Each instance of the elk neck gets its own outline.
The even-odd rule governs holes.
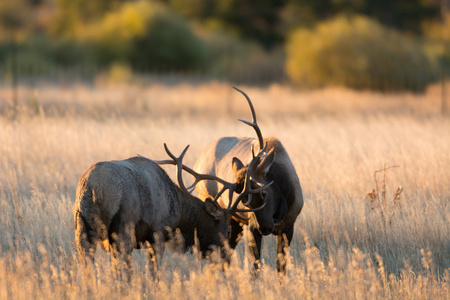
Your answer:
[[[206,214],[204,207],[204,202],[197,198],[191,195],[186,194],[179,190],[178,192],[181,205],[181,211],[177,226],[175,227],[179,228],[182,234],[185,241],[185,246],[188,247],[193,246],[195,242],[194,238],[195,230],[200,225],[200,219],[204,217],[203,214]]]

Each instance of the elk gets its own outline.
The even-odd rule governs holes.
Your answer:
[[[130,270],[131,252],[147,242],[151,245],[160,240],[168,241],[172,230],[179,229],[185,243],[184,252],[197,243],[203,255],[213,246],[222,246],[228,235],[231,217],[247,209],[237,208],[242,199],[252,199],[251,194],[260,192],[267,187],[261,186],[254,190],[250,184],[251,170],[246,173],[245,186],[234,203],[225,208],[220,207],[215,199],[207,198],[201,200],[191,195],[187,190],[182,180],[182,170],[188,170],[197,180],[216,180],[224,185],[224,189],[236,191],[236,185],[225,181],[217,177],[199,174],[182,164],[182,160],[189,146],[187,146],[179,157],[175,157],[164,144],[165,150],[171,159],[170,163],[177,165],[177,176],[180,188],[173,182],[164,170],[153,161],[142,156],[131,157],[125,160],[98,162],[88,167],[81,176],[78,183],[74,208],[76,245],[81,260],[94,260],[97,243],[100,243],[104,250],[111,251],[114,264],[125,261],[127,269]],[[155,271],[164,250],[164,243],[158,247],[154,247],[155,251],[159,248],[159,253],[155,253],[153,269]]]
[[[235,248],[241,237],[244,224],[248,225],[249,231],[249,242],[250,252],[255,260],[255,269],[258,270],[260,266],[262,236],[273,234],[277,236],[277,255],[276,262],[278,271],[285,273],[285,260],[286,250],[292,240],[296,218],[300,213],[303,206],[303,198],[301,186],[295,169],[285,149],[280,141],[274,137],[263,138],[261,131],[257,123],[255,110],[251,101],[245,92],[235,87],[247,100],[252,114],[252,122],[240,119],[240,121],[252,127],[256,131],[257,139],[248,137],[223,137],[209,144],[203,151],[194,166],[196,172],[218,176],[229,181],[235,181],[238,186],[242,187],[246,179],[245,175],[250,169],[252,186],[264,185],[269,182],[274,182],[271,186],[257,194],[253,194],[253,199],[251,203],[239,202],[238,207],[243,208],[246,203],[251,208],[265,203],[264,207],[257,211],[248,211],[240,213],[238,217],[234,216],[231,221],[231,233],[229,237],[229,244],[231,248]],[[200,183],[195,187],[200,198],[207,198],[217,194],[219,183],[209,181]],[[219,206],[226,207],[233,198],[226,193],[218,200]],[[260,150],[256,158],[252,152],[258,146]]]

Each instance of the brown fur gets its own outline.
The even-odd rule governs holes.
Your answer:
[[[284,253],[284,243],[283,234],[287,235],[289,244],[292,237],[294,223],[303,206],[303,198],[300,183],[294,167],[285,149],[279,140],[273,137],[264,138],[264,143],[267,143],[267,157],[262,159],[257,168],[255,179],[264,184],[275,181],[267,190],[267,195],[265,199],[266,205],[262,210],[245,214],[244,217],[250,217],[249,226],[256,239],[256,248],[252,250],[257,260],[260,256],[261,236],[272,233],[278,236],[278,253]],[[225,137],[212,142],[205,148],[196,163],[194,168],[196,172],[215,175],[229,181],[236,181],[240,183],[243,179],[242,174],[246,171],[246,166],[252,158],[251,145],[255,146],[255,150],[259,149],[258,140],[251,138]],[[221,187],[215,182],[200,182],[196,188],[200,197],[213,197]],[[232,234],[229,244],[234,247],[239,239],[241,229],[236,224],[244,224],[243,220],[233,219],[232,223],[234,230],[239,232]],[[229,194],[225,193],[219,200],[221,207],[227,207]],[[240,160],[245,167],[240,169],[230,164],[234,157]],[[251,206],[257,206],[263,203],[262,195],[254,197]],[[270,166],[267,172],[262,171],[266,166]],[[276,222],[273,218],[282,218]],[[264,159],[273,160],[265,163]]]
[[[194,244],[196,232],[200,245],[200,249],[204,253],[212,246],[222,246],[222,237],[226,237],[229,231],[230,214],[209,199],[203,201],[181,191],[170,179],[163,169],[148,159],[140,157],[133,157],[126,160],[119,161],[99,162],[89,166],[81,176],[78,184],[74,209],[75,223],[75,237],[79,255],[83,259],[87,256],[93,259],[95,254],[96,245],[99,241],[104,249],[113,251],[113,257],[120,255],[124,257],[129,265],[131,251],[146,242],[153,243],[155,234],[162,234],[167,241],[167,229],[179,229],[184,239],[186,249]]]

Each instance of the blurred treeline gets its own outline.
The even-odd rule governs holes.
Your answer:
[[[0,74],[6,82],[31,76],[44,76],[58,71],[75,72],[86,78],[100,74],[117,74],[125,78],[126,74],[179,73],[200,74],[206,77],[250,83],[263,83],[277,81],[288,81],[300,86],[311,87],[338,85],[359,89],[398,90],[406,89],[420,91],[430,83],[439,79],[449,60],[447,49],[450,33],[450,26],[445,22],[447,1],[435,0],[223,0],[156,0],[150,1],[108,0],[0,0]]]

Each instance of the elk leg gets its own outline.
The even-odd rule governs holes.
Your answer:
[[[80,260],[86,262],[88,257],[92,263],[95,256],[96,247],[96,243],[97,239],[95,231],[93,229],[88,223],[81,213],[77,210],[75,220],[75,240]]]
[[[158,276],[157,272],[160,265],[161,265],[162,257],[164,253],[165,247],[165,241],[166,239],[163,233],[157,232],[149,231],[146,238],[145,247],[148,256],[150,267],[150,272],[156,282],[158,280]]]
[[[232,219],[231,222],[231,230],[229,240],[229,245],[231,249],[235,249],[242,236],[242,233],[243,229],[240,223]]]
[[[293,236],[293,227],[291,227],[277,235],[277,255],[276,260],[277,272],[285,274],[286,272],[286,251],[290,244],[292,240]]]
[[[158,268],[161,264],[163,253],[164,255],[165,245],[165,240],[164,235],[160,232],[156,232],[151,234],[152,236],[148,238],[150,242],[147,248],[148,257],[151,264],[152,265],[151,272],[154,278],[157,279],[157,272]]]
[[[261,265],[260,256],[262,240],[262,235],[257,228],[255,228],[251,226],[249,226],[249,245],[250,253],[254,259],[254,268],[257,272],[260,269]]]
[[[116,243],[112,245],[111,250],[112,267],[114,276],[116,279],[120,280],[123,278],[123,274],[129,282],[131,278],[131,258],[132,250],[125,250],[125,246],[124,248],[121,241],[119,245]]]
[[[129,282],[131,278],[131,261],[132,251],[134,247],[134,239],[135,235],[134,228],[135,226],[128,222],[128,226],[121,222],[116,228],[118,228],[118,232],[112,232],[110,236],[110,240],[113,240],[111,252],[112,256],[112,263],[113,269],[115,273],[116,278],[120,279],[124,273],[126,277]]]

